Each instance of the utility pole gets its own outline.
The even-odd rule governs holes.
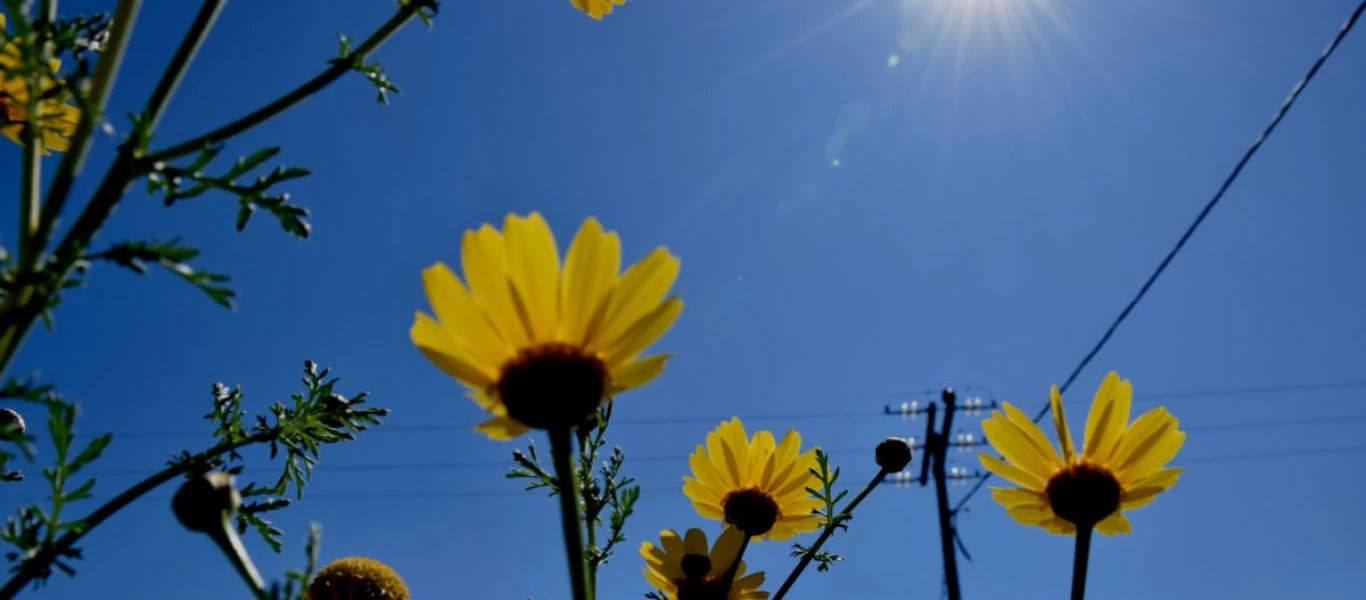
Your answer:
[[[946,468],[945,466],[949,436],[956,407],[956,396],[952,388],[945,388],[940,396],[944,409],[943,419],[939,431],[934,430],[935,405],[930,405],[927,420],[925,457],[922,463],[921,481],[923,485],[926,467],[931,469],[934,480],[945,582],[948,600],[962,600],[954,544],[955,532],[948,498]]]
[[[948,495],[949,484],[963,484],[969,479],[982,477],[980,473],[970,474],[967,468],[954,467],[950,470],[946,466],[950,447],[965,451],[980,444],[971,433],[959,433],[955,440],[950,438],[956,412],[962,410],[973,416],[994,408],[997,402],[984,403],[981,397],[970,397],[960,406],[956,393],[951,387],[941,390],[939,402],[929,401],[922,407],[918,401],[902,402],[899,411],[888,405],[884,410],[888,416],[899,414],[905,419],[913,419],[920,415],[926,416],[926,426],[923,444],[916,444],[913,438],[906,439],[922,452],[918,477],[913,477],[911,472],[899,472],[888,480],[899,487],[916,483],[925,488],[932,477],[936,496],[937,517],[940,533],[940,546],[944,568],[944,584],[948,600],[962,600],[956,553],[957,534],[954,519],[955,512],[951,507]],[[936,422],[936,417],[942,413],[942,421]]]

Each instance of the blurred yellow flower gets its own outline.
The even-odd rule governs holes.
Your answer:
[[[9,39],[5,32],[6,22],[4,14],[0,14],[0,68],[3,74],[0,84],[0,133],[18,144],[23,145],[22,133],[28,122],[28,104],[30,100],[30,87],[26,78],[10,71],[21,68],[23,60],[19,39]],[[73,134],[80,119],[80,109],[62,102],[67,95],[63,93],[38,101],[42,154],[47,155],[49,150],[64,151],[70,147],[67,137]],[[48,76],[40,77],[40,87],[44,95],[60,85]],[[53,58],[48,64],[52,73],[58,72],[61,62]]]
[[[982,426],[989,442],[1007,460],[1003,461],[983,453],[978,456],[985,468],[1022,488],[992,488],[993,497],[1020,523],[1039,526],[1053,534],[1074,535],[1078,526],[1091,526],[1105,536],[1131,532],[1131,525],[1121,511],[1137,509],[1151,502],[1157,495],[1175,485],[1183,468],[1164,468],[1184,444],[1185,432],[1178,430],[1178,420],[1160,406],[1129,422],[1132,400],[1132,385],[1111,371],[1098,390],[1088,416],[1082,453],[1075,454],[1057,385],[1051,390],[1051,408],[1061,450],[1061,457],[1040,428],[1018,408],[1003,402],[1004,413],[996,412]]]
[[[570,0],[575,7],[584,12],[594,19],[600,20],[603,16],[611,13],[613,9],[613,5],[620,5],[624,4],[626,0]]]
[[[744,561],[739,563],[728,595],[722,597],[720,592],[725,586],[724,576],[739,554],[744,534],[732,527],[726,527],[709,552],[705,533],[699,529],[689,529],[682,540],[674,530],[662,530],[660,547],[646,541],[641,544],[641,554],[648,564],[642,571],[649,583],[669,600],[768,600],[769,594],[758,589],[764,582],[765,578],[763,571],[747,575]]]
[[[494,417],[475,428],[496,440],[509,440],[533,428],[541,429],[577,426],[617,393],[644,385],[661,373],[669,355],[638,356],[672,326],[684,307],[679,297],[666,297],[677,275],[680,261],[661,246],[620,275],[621,244],[616,232],[605,232],[596,219],[586,218],[569,248],[562,268],[553,233],[541,215],[533,212],[527,217],[508,214],[501,233],[490,224],[464,234],[461,254],[464,283],[442,262],[423,271],[424,287],[436,317],[419,312],[410,332],[412,341],[434,364],[469,388],[469,396]]]
[[[707,435],[705,448],[700,444],[690,458],[693,477],[684,477],[683,491],[703,517],[722,520],[750,535],[781,541],[819,528],[819,520],[812,512],[823,505],[821,500],[812,498],[806,488],[818,486],[819,481],[811,471],[818,466],[814,448],[800,453],[801,436],[790,429],[780,443],[775,444],[773,433],[760,430],[750,441],[739,418],[732,418]]]
[[[410,600],[410,592],[400,577],[387,565],[371,559],[356,557],[349,557],[337,560],[322,568],[315,576],[309,590],[309,600]]]

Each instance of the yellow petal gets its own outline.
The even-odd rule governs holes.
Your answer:
[[[1172,459],[1184,443],[1185,433],[1177,430],[1178,422],[1164,408],[1158,407],[1139,417],[1129,429],[1125,432],[1115,453],[1112,461],[1121,484],[1136,481],[1154,473]]]
[[[690,455],[689,459],[691,468],[694,475],[701,484],[714,490],[726,489],[732,487],[715,467],[715,463],[709,453],[700,444],[696,451]]]
[[[752,484],[759,485],[760,489],[764,489],[764,476],[766,471],[771,475],[772,471],[771,462],[771,457],[776,448],[776,443],[771,431],[761,431],[755,433],[750,449],[748,481]]]
[[[685,553],[685,545],[679,535],[674,530],[662,530],[660,534],[661,545],[665,553],[675,560],[680,559]]]
[[[1027,489],[1039,492],[1044,491],[1044,482],[1033,475],[1010,464],[990,456],[985,453],[979,453],[979,459],[982,465],[989,471]]]
[[[691,528],[686,531],[684,542],[684,553],[705,556],[708,554],[707,541],[705,535],[701,529]]]
[[[749,591],[755,590],[764,584],[765,578],[764,572],[760,571],[737,579],[734,584],[737,589]],[[741,596],[744,598],[768,598],[767,593],[762,593],[762,596]]]
[[[1042,480],[1047,480],[1061,467],[1055,463],[1047,463],[1044,458],[1034,451],[1033,445],[1025,435],[1014,428],[1004,414],[996,413],[993,418],[982,421],[982,429],[991,445],[1012,464]]]
[[[461,257],[463,272],[474,300],[492,322],[492,326],[509,346],[523,349],[530,344],[530,327],[516,310],[510,291],[506,253],[502,236],[496,229],[486,224],[477,231],[466,231],[462,243]]]
[[[650,346],[669,329],[680,315],[683,309],[683,301],[677,297],[671,297],[624,332],[617,340],[606,347],[608,365],[633,358]]]
[[[1006,507],[1021,506],[1035,506],[1040,507],[1047,506],[1047,497],[1039,493],[1025,489],[1015,488],[1000,488],[994,487],[989,489],[991,489],[992,497],[999,503]]]
[[[516,289],[535,341],[540,342],[552,341],[555,336],[560,273],[559,255],[552,232],[542,216],[535,211],[525,218],[510,213],[505,219],[504,228],[506,255],[509,275]]]
[[[1088,419],[1084,436],[1084,456],[1100,464],[1106,464],[1126,426],[1130,415],[1132,395],[1132,384],[1127,380],[1122,380],[1113,370],[1106,377],[1097,392],[1088,415]]]
[[[641,358],[613,370],[612,375],[612,389],[614,394],[620,392],[641,387],[649,383],[663,371],[666,362],[672,355],[668,353]]]
[[[1171,488],[1177,481],[1182,468],[1170,468],[1159,470],[1154,474],[1137,481],[1130,486],[1125,487],[1121,504],[1122,510],[1132,510],[1145,506],[1153,501],[1158,494]]]
[[[1040,526],[1051,533],[1070,536],[1075,535],[1076,530],[1075,525],[1059,517],[1040,524]]]
[[[680,264],[678,259],[670,255],[662,246],[625,271],[611,296],[608,308],[602,322],[593,339],[588,341],[587,346],[591,351],[604,351],[609,349],[631,326],[657,308],[672,286],[677,276]]]
[[[685,477],[685,481],[683,489],[685,496],[693,500],[719,504],[724,497],[712,489],[704,485],[698,480]]]
[[[1007,508],[1006,513],[1018,522],[1027,525],[1038,525],[1055,517],[1052,511],[1048,509],[1036,506],[1022,505],[1012,506]]]
[[[1059,440],[1059,444],[1062,451],[1062,458],[1067,465],[1071,464],[1074,453],[1072,441],[1066,420],[1059,389],[1056,384],[1051,388],[1050,401],[1050,406]]]
[[[750,445],[748,436],[742,424],[737,417],[727,423],[723,423],[720,429],[725,450],[725,465],[731,471],[731,475],[738,488],[743,488],[751,485],[749,474]]]
[[[739,554],[740,548],[743,541],[743,533],[734,527],[726,526],[722,533],[718,537],[709,555],[711,563],[710,577],[718,577],[728,570]]]
[[[445,372],[471,388],[486,389],[493,384],[496,373],[472,359],[460,348],[441,325],[426,315],[418,312],[410,332],[410,336],[413,342],[429,360]]]
[[[455,340],[483,365],[495,369],[514,356],[512,350],[505,345],[494,330],[465,287],[445,264],[437,263],[423,271],[424,286],[428,300],[441,324]]]
[[[1095,531],[1104,535],[1110,536],[1118,534],[1127,534],[1132,532],[1131,524],[1121,512],[1117,511],[1108,517],[1100,522],[1095,527]]]
[[[581,345],[585,342],[590,325],[595,316],[602,317],[598,310],[615,284],[620,270],[620,241],[615,233],[606,234],[596,219],[589,217],[583,223],[570,246],[566,258],[560,286],[560,313],[565,339],[572,344]]]
[[[528,431],[529,427],[509,417],[500,416],[495,417],[476,426],[474,430],[483,433],[491,439],[497,441],[504,441],[513,439]]]
[[[1008,421],[1012,425],[1030,441],[1036,453],[1044,457],[1049,464],[1061,464],[1061,459],[1054,447],[1048,440],[1046,435],[1032,419],[1017,407],[1007,402],[1003,402],[1002,406]]]
[[[703,502],[694,501],[693,506],[702,517],[717,520],[724,520],[724,513],[722,509],[719,505]]]

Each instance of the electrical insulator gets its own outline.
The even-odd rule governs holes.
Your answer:
[[[903,420],[905,420],[908,418],[909,410],[909,404],[906,402],[902,402],[900,408],[900,413]]]
[[[916,437],[913,436],[905,438],[906,443],[911,447],[914,449],[915,447],[916,441]]]

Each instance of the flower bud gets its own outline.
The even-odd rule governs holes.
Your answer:
[[[21,414],[14,410],[9,408],[0,409],[0,435],[7,437],[15,437],[22,436],[26,430],[25,422]]]
[[[314,600],[410,600],[410,592],[400,577],[387,565],[370,559],[355,557],[338,559],[322,568],[316,575],[309,589],[309,599]]]
[[[194,532],[213,533],[221,529],[229,518],[240,506],[241,498],[234,484],[234,477],[226,473],[215,472],[205,474],[186,481],[173,497],[172,506],[178,521],[187,529]]]
[[[875,451],[875,458],[878,465],[887,472],[901,471],[912,460],[912,448],[904,440],[894,437],[888,437],[878,444]]]

